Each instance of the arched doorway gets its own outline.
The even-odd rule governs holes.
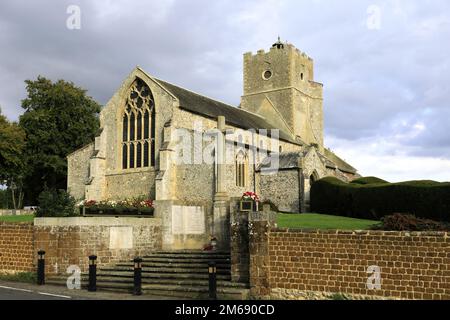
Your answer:
[[[309,179],[310,187],[311,188],[315,182],[319,180],[319,177],[316,171],[314,171],[311,175]]]
[[[319,180],[319,176],[315,170],[307,179],[305,177],[304,192],[304,197],[303,201],[302,210],[303,213],[311,211],[310,210],[310,198],[312,186]]]

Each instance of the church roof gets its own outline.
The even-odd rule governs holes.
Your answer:
[[[219,116],[224,116],[228,124],[244,129],[278,129],[268,123],[263,117],[212,99],[198,94],[159,79],[156,79],[160,84],[176,97],[179,99],[181,108],[194,113],[210,118],[215,119]],[[293,140],[290,135],[280,129],[280,139],[297,144],[303,144],[299,141]]]
[[[300,151],[290,152],[285,152],[279,153],[279,165],[278,170],[284,170],[295,169],[300,168],[299,160],[307,155],[310,150],[311,149],[307,147]],[[333,169],[337,168],[341,171],[354,174],[358,171],[357,170],[326,148],[324,154],[317,151],[319,157],[326,167]],[[270,169],[270,155],[263,160],[258,169],[258,170]]]
[[[334,153],[328,149],[325,149],[324,156],[333,163],[337,166],[337,168],[344,172],[353,173],[353,174],[357,172],[357,170],[345,161],[339,157]]]
[[[278,129],[268,123],[263,117],[201,95],[175,85],[159,79],[155,79],[179,100],[181,108],[193,113],[198,114],[215,120],[219,116],[224,116],[228,124],[244,129]],[[317,152],[324,165],[333,169],[337,168],[342,171],[355,174],[357,170],[340,158],[330,150],[325,149],[324,154]],[[306,147],[304,150],[296,152],[287,152],[281,153],[279,159],[280,169],[289,169],[298,168],[299,164],[298,161],[299,157],[304,157],[310,149]],[[299,140],[295,140],[288,134],[280,129],[280,139],[289,142],[300,145],[305,145],[305,143]],[[264,163],[260,168],[264,169]]]

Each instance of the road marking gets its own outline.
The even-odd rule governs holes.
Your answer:
[[[26,292],[30,293],[34,292],[32,290],[24,289],[17,288],[5,286],[0,286],[0,288],[12,290]]]
[[[39,294],[49,296],[58,297],[67,299],[71,299],[73,297],[68,296],[53,294],[42,292],[36,292]]]

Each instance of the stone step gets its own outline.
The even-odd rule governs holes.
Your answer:
[[[169,254],[176,255],[183,254],[187,255],[191,254],[198,255],[230,255],[230,251],[214,251],[194,250],[180,250],[176,251],[164,250],[158,250],[151,253],[154,254]]]
[[[142,283],[151,284],[166,284],[184,286],[208,286],[209,284],[208,279],[186,279],[170,278],[166,279],[162,278],[142,278]],[[133,275],[120,276],[102,275],[97,275],[97,283],[108,283],[112,282],[133,284]],[[228,281],[218,280],[217,283],[217,287],[234,288],[248,288],[248,284]],[[56,276],[51,278],[51,280],[59,281],[62,285],[66,283],[67,278],[63,276]],[[88,275],[83,274],[81,280],[84,284],[88,282]]]
[[[153,267],[142,267],[142,274],[157,273],[185,274],[203,274],[207,275],[208,268],[182,268],[160,267],[155,268]],[[99,273],[106,271],[128,271],[132,272],[133,271],[132,267],[124,266],[118,266],[120,265],[112,267],[104,267],[99,269]],[[217,269],[217,273],[218,275],[222,274],[226,275],[230,274],[230,269]]]
[[[155,284],[171,284],[176,285],[199,286],[208,286],[209,282],[208,279],[188,279],[166,278],[168,279],[160,278],[142,278],[142,283]],[[101,275],[97,275],[97,282],[106,282],[129,283],[133,283],[133,275],[127,276]],[[228,281],[218,280],[217,282],[217,286],[225,287],[244,288],[248,288],[248,284]],[[56,276],[48,279],[54,281],[58,281],[62,284],[66,284],[67,277],[63,276]],[[83,282],[87,283],[88,279],[88,275],[83,274],[81,280]]]
[[[172,268],[197,268],[207,270],[208,268],[208,263],[204,262],[203,263],[195,262],[188,263],[183,262],[177,263],[179,262],[143,262],[142,265],[143,268],[161,268],[165,267]],[[230,263],[220,263],[216,264],[216,269],[230,269]],[[116,266],[121,267],[126,267],[133,268],[135,263],[130,262],[126,262],[124,263],[117,263]]]
[[[143,257],[144,261],[145,259],[154,258],[160,258],[183,259],[230,259],[230,254],[201,254],[203,253],[198,254],[172,253],[154,253]]]
[[[247,299],[249,295],[249,285],[244,283],[237,283],[231,282],[230,252],[206,252],[195,250],[175,251],[167,251],[161,250],[147,256],[143,257],[142,272],[142,288],[144,294],[155,295],[162,297],[197,299],[207,299],[209,294],[208,269],[208,263],[213,260],[217,265],[217,291],[219,299]],[[111,266],[99,267],[97,273],[97,286],[98,290],[132,293],[134,273],[132,261],[124,261]],[[47,283],[51,284],[66,285],[67,276],[61,276],[48,279]],[[82,287],[87,288],[88,274],[82,273]]]
[[[216,262],[216,264],[226,264],[231,262],[231,258],[210,258],[206,257],[198,258],[188,258],[166,257],[148,257],[148,256],[143,258],[143,263],[198,263],[208,263],[212,261]],[[132,263],[132,261],[128,261],[126,262]]]
[[[188,278],[197,279],[208,279],[209,277],[208,273],[204,271],[196,273],[188,272],[179,273],[175,272],[146,272],[144,269],[142,272],[142,278],[169,278],[173,279],[179,278],[184,279]],[[115,276],[120,277],[122,276],[131,277],[135,276],[133,270],[129,269],[124,269],[120,270],[119,268],[114,268],[108,269],[103,269],[97,272],[97,276]],[[217,279],[226,280],[232,279],[229,271],[226,273],[217,273]]]
[[[193,283],[147,283],[143,281],[142,290],[144,294],[166,297],[173,297],[195,299],[204,299],[208,298],[209,290],[209,286],[204,284],[200,285]],[[217,289],[218,299],[237,299],[241,300],[248,299],[249,292],[248,285],[239,283],[232,283],[230,282],[225,285],[219,281]],[[113,279],[110,282],[97,279],[97,290],[132,293],[133,285],[132,281],[117,281]],[[46,284],[66,286],[66,278],[57,277],[46,280]],[[86,289],[88,284],[87,279],[82,279],[81,283],[82,289]]]

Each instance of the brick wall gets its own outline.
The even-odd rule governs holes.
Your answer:
[[[0,222],[0,272],[30,272],[34,271],[33,259],[34,255],[33,238],[33,223],[16,223]]]
[[[288,299],[305,298],[304,292],[342,293],[357,297],[364,296],[415,299],[450,299],[450,239],[448,233],[426,232],[388,232],[378,231],[356,232],[317,231],[311,232],[281,229],[267,229],[267,225],[261,223],[252,226],[252,233],[259,233],[259,236],[251,238],[251,282],[253,293],[260,297],[266,297]],[[368,275],[367,270],[369,266],[379,266],[381,273],[381,290],[368,290],[367,285]]]
[[[94,254],[98,256],[98,267],[150,254],[153,250],[161,249],[161,220],[156,218],[95,218],[79,217],[75,218],[35,218],[35,244],[36,250],[46,250],[46,274],[65,274],[67,269],[71,265],[78,265],[84,273],[88,269],[88,256]]]

